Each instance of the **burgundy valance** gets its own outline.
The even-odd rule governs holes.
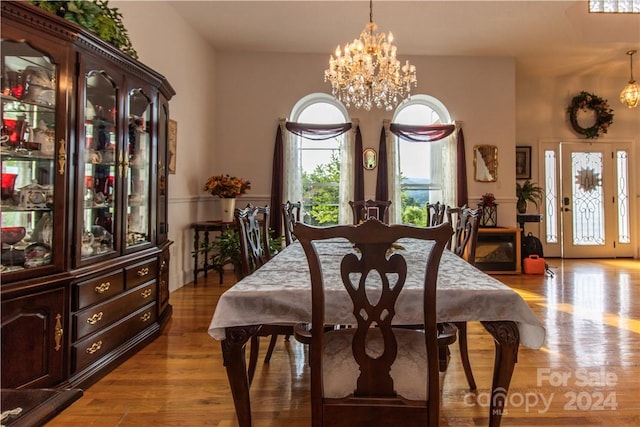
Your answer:
[[[352,123],[322,124],[312,124],[292,122],[286,122],[285,126],[287,130],[296,135],[312,140],[324,140],[336,137],[346,132],[352,128]]]
[[[270,227],[274,232],[276,236],[282,236],[282,226],[283,228],[281,207],[283,202],[284,182],[284,151],[282,129],[278,124],[274,148],[272,175],[271,197],[270,202],[271,206]],[[336,137],[346,132],[352,128],[352,123],[324,124],[309,124],[293,122],[286,122],[285,127],[288,131],[296,135],[312,140],[324,140]],[[354,160],[354,200],[360,200],[364,199],[364,177],[361,163]],[[357,159],[362,152],[362,136],[359,127],[357,125],[355,139],[355,149],[354,158]]]
[[[455,125],[451,124],[435,124],[427,126],[415,125],[407,125],[394,123],[390,123],[390,130],[392,133],[400,138],[410,141],[419,142],[430,142],[442,139],[452,134],[455,129]]]

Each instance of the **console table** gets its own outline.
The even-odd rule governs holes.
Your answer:
[[[2,425],[17,427],[23,427],[40,426],[51,420],[83,395],[82,389],[2,389],[0,393],[1,397],[1,405],[3,416],[7,410],[6,417],[2,419]]]
[[[223,283],[223,268],[218,269],[214,265],[209,264],[209,232],[222,232],[228,229],[235,229],[236,225],[235,222],[223,222],[219,220],[215,220],[213,221],[208,221],[192,223],[191,227],[194,231],[194,268],[193,272],[194,276],[194,285],[197,285],[197,277],[200,272],[204,272],[204,277],[207,278],[207,272],[211,269],[217,269],[219,274],[220,283]],[[203,252],[204,256],[203,266],[199,267],[200,243],[200,234],[203,233],[204,241],[203,239],[204,248]]]

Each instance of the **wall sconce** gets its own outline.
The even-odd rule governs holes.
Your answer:
[[[498,162],[498,147],[493,145],[476,145],[473,149],[474,153],[475,181],[482,182],[497,182]]]
[[[364,169],[368,170],[372,170],[376,168],[377,164],[377,154],[375,150],[371,148],[370,148],[363,150],[363,165]]]
[[[631,50],[626,53],[630,58],[630,79],[628,83],[624,88],[620,94],[620,99],[621,103],[625,105],[629,108],[635,108],[639,104],[640,98],[640,86],[636,84],[633,76],[633,54],[637,52],[637,50]]]

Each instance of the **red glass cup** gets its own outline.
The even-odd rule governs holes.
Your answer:
[[[10,173],[2,173],[1,182],[1,199],[4,200],[12,198],[14,193],[15,187],[15,183],[17,179],[18,175]]]

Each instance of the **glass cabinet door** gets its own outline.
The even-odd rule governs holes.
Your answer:
[[[58,69],[50,57],[25,43],[2,40],[1,70],[2,78],[1,110],[2,120],[0,151],[1,157],[1,268],[2,274],[50,265],[54,259],[54,221],[63,221],[64,217],[54,217],[56,175],[64,175],[64,165],[58,170],[54,160],[55,146],[57,77]]]
[[[84,102],[84,146],[80,148],[81,168],[84,172],[81,189],[83,211],[81,228],[80,257],[83,259],[112,252],[115,250],[114,242],[116,194],[116,188],[117,108],[116,100],[117,90],[111,79],[102,71],[90,71],[85,77],[86,96]]]
[[[151,210],[150,189],[150,165],[152,144],[151,137],[151,101],[140,88],[129,92],[129,113],[128,134],[126,141],[125,153],[128,157],[125,162],[125,176],[127,196],[126,227],[125,243],[127,248],[151,241],[151,229],[150,214]]]

